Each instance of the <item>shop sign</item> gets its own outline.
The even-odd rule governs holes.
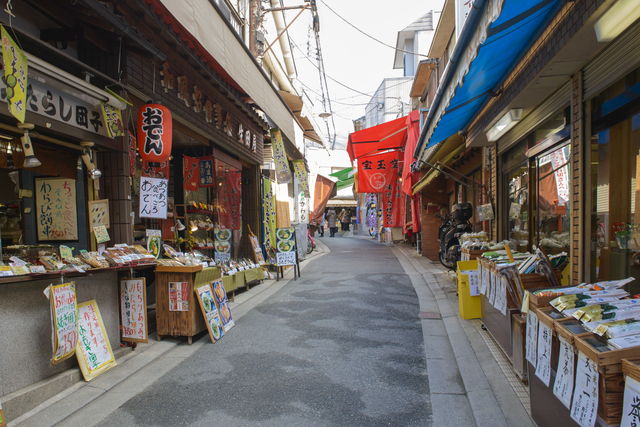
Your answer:
[[[553,391],[554,395],[568,408],[570,408],[573,389],[574,377],[574,356],[573,347],[562,337],[558,335],[560,346],[557,373]]]
[[[199,173],[199,163],[197,158],[193,158],[188,156],[183,156],[183,189],[190,191],[197,191],[198,187]]]
[[[124,135],[124,126],[122,118],[121,110],[101,101],[101,106],[103,115],[105,122],[106,128],[110,138],[119,137]]]
[[[219,339],[224,335],[224,329],[220,319],[219,312],[215,303],[215,298],[212,286],[213,282],[199,287],[196,290],[196,295],[204,316],[211,341],[215,343]]]
[[[276,221],[275,198],[271,190],[271,181],[268,179],[263,179],[263,191],[264,197],[263,202],[264,224],[264,244],[268,263],[274,265],[276,262],[275,255],[276,235],[275,237],[276,229]]]
[[[96,300],[91,300],[78,305],[78,329],[79,335],[76,355],[85,380],[89,381],[95,376],[103,372],[108,368],[116,365],[115,359],[105,330],[103,321],[98,308]]]
[[[214,160],[215,160],[213,156],[207,156],[198,158],[199,164],[199,187],[215,187],[214,168]]]
[[[24,123],[26,111],[26,103],[27,91],[26,91],[28,71],[28,62],[26,56],[9,35],[3,25],[1,31],[3,56],[5,73],[5,80],[7,84],[5,89],[10,112],[15,117],[22,123]]]
[[[299,183],[299,187],[304,193],[305,197],[310,197],[309,184],[308,186],[307,172],[305,166],[305,160],[294,160],[292,162],[294,167],[294,171]]]
[[[363,156],[358,158],[358,192],[380,193],[384,192],[384,188],[388,185],[397,180],[398,168],[398,151],[391,151]]]
[[[220,317],[223,327],[225,333],[229,331],[235,324],[235,323],[231,315],[230,309],[228,303],[227,294],[224,288],[222,278],[212,282],[212,284],[215,297],[215,304],[219,311]]]
[[[53,351],[52,364],[58,363],[74,354],[78,337],[77,303],[74,282],[57,285],[51,285],[45,291],[45,295],[49,298],[50,302],[52,325],[53,334],[52,332]]]
[[[163,219],[167,219],[167,202],[168,180],[164,179],[151,178],[147,177],[141,177],[140,184],[140,209],[139,216],[142,217]]]
[[[578,353],[578,363],[575,386],[571,408],[571,418],[577,422],[582,427],[593,426],[596,424],[599,392],[598,386],[599,382],[599,375],[597,365],[580,350]]]
[[[55,89],[49,87],[41,83],[35,79],[30,79],[27,86],[26,97],[26,110],[47,118],[50,120],[54,120],[94,134],[109,138],[110,134],[105,127],[99,104],[94,105],[78,98],[73,97]],[[2,100],[6,100],[6,94],[7,85],[0,79],[0,96]]]
[[[147,161],[160,163],[169,159],[171,153],[172,143],[172,120],[170,111],[167,107],[157,104],[145,104],[138,110],[137,119],[137,128],[138,150],[142,159]]]
[[[400,183],[396,180],[396,181],[385,186],[383,196],[383,219],[385,227],[403,227],[404,209],[404,200]]]
[[[629,376],[625,376],[625,384],[622,416],[622,420],[620,424],[621,427],[631,427],[640,425],[640,382],[637,381]]]
[[[131,279],[121,279],[120,284],[120,292],[122,336],[122,341],[135,342],[148,342],[147,333],[146,291],[145,278],[133,278]]]
[[[71,179],[63,178],[36,178],[35,182],[36,188],[37,234],[38,241],[57,240],[78,240],[76,193],[76,181]]]
[[[280,184],[288,184],[291,180],[291,173],[288,162],[283,141],[281,132],[279,128],[271,129],[272,145],[272,152],[275,166],[277,182]]]
[[[564,148],[552,152],[550,156],[555,178],[558,198],[558,206],[564,206],[569,199],[569,168],[567,164],[567,159]]]
[[[224,228],[214,228],[214,258],[216,262],[228,262],[231,258],[232,235],[233,235],[232,231]]]
[[[526,360],[528,361],[535,367],[537,363],[537,343],[538,329],[539,321],[536,314],[533,311],[529,310],[527,317],[526,342]]]
[[[134,179],[136,175],[136,139],[133,133],[129,131],[127,131],[128,148],[130,164],[130,174]]]
[[[552,333],[549,327],[540,321],[538,328],[538,337],[537,362],[535,374],[547,387],[549,387],[551,367],[551,359]]]
[[[223,209],[223,211],[219,216],[220,225],[226,228],[234,230],[240,230],[241,185],[241,171],[237,170],[233,170],[225,173],[225,179],[220,182],[220,190],[219,203]]]
[[[276,256],[277,266],[281,266],[296,265],[296,244],[295,227],[289,227],[287,228],[278,228],[276,231],[277,244],[276,245]]]
[[[188,296],[189,282],[169,282],[169,311],[189,311],[189,300]]]

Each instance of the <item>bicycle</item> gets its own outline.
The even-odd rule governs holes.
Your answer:
[[[308,241],[307,244],[307,254],[311,254],[313,250],[315,247],[315,243],[308,229],[307,232]]]

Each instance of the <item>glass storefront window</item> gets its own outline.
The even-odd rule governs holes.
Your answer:
[[[529,245],[530,231],[528,226],[530,201],[529,192],[529,173],[528,160],[526,156],[527,140],[525,139],[503,156],[503,163],[502,167],[505,172],[503,179],[506,194],[504,207],[505,207],[504,217],[509,219],[505,222],[507,227],[506,234],[507,239],[511,242],[511,248],[520,251],[527,251]]]
[[[562,147],[554,149],[549,153],[538,156],[536,160],[537,180],[537,229],[536,244],[544,249],[546,253],[553,254],[563,252],[569,253],[571,245],[570,220],[570,200],[571,178],[570,170],[571,148],[569,143]]]

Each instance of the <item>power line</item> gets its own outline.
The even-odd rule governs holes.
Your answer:
[[[428,58],[428,55],[421,54],[413,52],[403,50],[387,44],[379,40],[359,29],[359,28],[352,24],[336,12],[322,0],[320,0],[322,4],[328,8],[331,12],[350,26],[367,37],[387,47],[400,52],[411,54],[417,56]]]

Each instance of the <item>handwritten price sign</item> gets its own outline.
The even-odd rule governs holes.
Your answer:
[[[136,342],[148,342],[147,333],[146,298],[145,278],[138,278],[136,279],[122,279],[120,283],[120,291],[121,313],[122,335],[123,341]]]
[[[167,203],[168,181],[169,180],[146,177],[142,177],[140,181],[140,209],[139,216],[141,217],[165,219],[167,218]]]
[[[74,354],[78,336],[78,323],[77,306],[75,290],[75,284],[73,282],[64,284],[49,286],[49,297],[51,305],[52,321],[52,335],[53,353],[52,364],[58,363]]]

